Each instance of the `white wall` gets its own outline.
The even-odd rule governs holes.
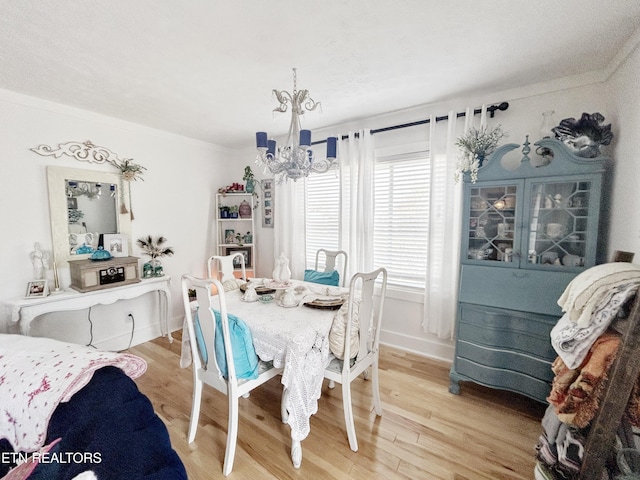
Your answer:
[[[640,141],[640,91],[639,87],[640,71],[640,48],[637,43],[635,49],[613,74],[608,86],[612,107],[612,120],[616,126],[617,139],[614,152],[613,187],[611,191],[611,206],[609,232],[610,236],[610,251],[619,250],[635,252],[634,263],[640,263],[640,195],[638,194],[640,182],[640,156],[638,152]]]
[[[0,299],[22,296],[33,271],[29,256],[35,242],[40,242],[43,249],[51,250],[51,244],[46,167],[50,165],[108,171],[117,171],[112,166],[85,164],[65,155],[59,158],[40,156],[28,149],[44,144],[54,147],[64,142],[90,140],[96,145],[107,147],[122,158],[129,158],[145,167],[144,181],[132,182],[132,203],[135,219],[132,224],[132,240],[148,235],[165,235],[176,254],[163,260],[166,275],[171,275],[173,304],[171,322],[173,328],[181,327],[182,313],[179,291],[180,277],[185,272],[204,274],[206,257],[212,253],[212,213],[214,192],[238,175],[227,168],[230,152],[217,146],[87,112],[5,91],[0,91],[0,144],[3,152],[0,181],[0,207],[2,214],[3,233],[0,239]],[[152,294],[139,299],[106,307],[98,307],[92,310],[94,341],[108,348],[120,349],[128,345],[132,324],[126,320],[126,312],[133,311],[136,318],[136,343],[157,336],[160,331],[154,306]],[[87,310],[63,315],[43,316],[33,323],[33,334],[87,343],[90,333]],[[0,318],[0,331],[14,331],[8,323],[7,312],[3,309]],[[69,283],[68,269],[61,269],[60,274],[63,286]],[[140,250],[134,245],[132,254],[140,257]]]

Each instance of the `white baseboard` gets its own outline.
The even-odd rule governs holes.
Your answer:
[[[455,348],[453,342],[444,341],[439,339],[419,338],[382,330],[380,343],[386,345],[423,356],[452,363],[454,356]]]

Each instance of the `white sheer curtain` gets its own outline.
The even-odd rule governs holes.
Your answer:
[[[459,277],[460,244],[461,240],[462,181],[458,185],[454,181],[454,174],[457,162],[456,156],[458,151],[455,145],[456,138],[469,128],[473,123],[473,108],[467,108],[463,128],[454,111],[449,113],[447,122],[436,122],[435,116],[431,116],[429,124],[430,134],[430,154],[431,182],[429,206],[430,212],[430,219],[428,231],[428,249],[424,307],[423,330],[442,339],[453,339],[457,308],[457,296]],[[483,105],[480,124],[486,123],[486,109]]]
[[[294,182],[291,179],[275,185],[274,206],[274,249],[273,254],[275,260],[282,252],[289,259],[292,278],[303,279],[306,264],[305,253],[306,236],[305,231],[305,212],[303,188],[303,181]],[[271,272],[264,272],[267,277],[271,277]]]
[[[348,138],[338,141],[338,155],[340,163],[341,187],[341,227],[339,248],[345,250],[348,254],[347,279],[359,272],[368,272],[373,270],[373,240],[374,218],[374,172],[375,166],[374,137],[368,128],[357,132],[349,132]]]

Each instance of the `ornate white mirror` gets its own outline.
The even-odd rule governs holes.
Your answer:
[[[71,259],[87,258],[91,254],[83,253],[82,245],[97,247],[99,234],[117,233],[123,235],[131,247],[131,220],[130,213],[121,213],[121,204],[130,206],[128,189],[122,187],[121,175],[117,173],[49,166],[47,170],[52,238],[55,262],[59,267],[64,266],[65,262]]]

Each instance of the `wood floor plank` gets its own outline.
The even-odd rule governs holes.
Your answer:
[[[252,392],[249,398],[241,399],[238,441],[233,471],[230,478],[253,479],[364,479],[519,480],[533,479],[535,447],[545,406],[520,395],[463,382],[460,395],[449,394],[449,364],[381,345],[380,368],[380,383],[383,417],[375,416],[371,394],[371,382],[360,378],[351,385],[359,452],[350,451],[344,423],[341,386],[329,390],[325,381],[317,415],[311,417],[311,433],[303,442],[303,461],[299,471],[293,468],[290,458],[290,429],[280,420],[280,402],[282,387],[278,376]],[[205,386],[196,440],[191,444],[186,443],[191,406],[192,380],[191,368],[180,368],[180,331],[171,345],[164,337],[132,348],[128,351],[147,360],[148,371],[136,380],[140,390],[148,396],[158,414],[167,426],[174,448],[185,464],[190,479],[222,479],[222,465],[225,453],[228,406],[226,396]]]

